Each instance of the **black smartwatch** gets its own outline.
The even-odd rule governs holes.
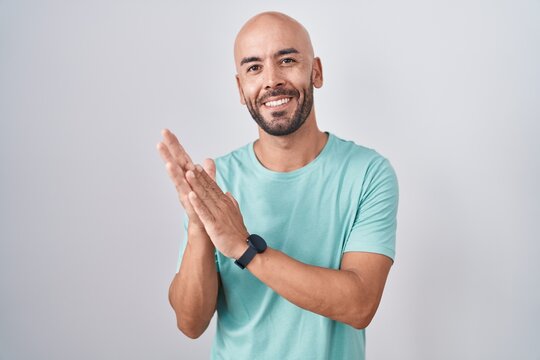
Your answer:
[[[257,253],[263,253],[267,248],[267,244],[263,238],[256,234],[251,234],[246,240],[248,244],[248,248],[241,257],[237,259],[234,263],[243,269],[247,266]]]

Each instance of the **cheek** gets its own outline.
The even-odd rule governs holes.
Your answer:
[[[242,90],[246,98],[247,99],[257,98],[259,91],[261,87],[259,83],[256,79],[247,77],[243,79],[242,84]]]
[[[303,72],[295,74],[295,76],[290,78],[290,83],[294,88],[300,92],[300,94],[301,94],[309,89],[311,82],[311,73],[308,73],[303,71]]]

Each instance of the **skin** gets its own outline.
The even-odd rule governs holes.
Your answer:
[[[242,27],[235,41],[234,51],[237,73],[236,77],[241,104],[257,103],[256,99],[261,98],[270,91],[278,89],[295,90],[299,92],[309,87],[310,81],[316,89],[323,85],[323,73],[320,58],[315,58],[309,35],[303,26],[288,16],[278,13],[263,13],[251,19]],[[327,138],[326,134],[318,129],[313,107],[302,127],[293,133],[285,136],[272,136],[259,128],[259,138],[253,146],[258,159],[266,167],[273,171],[286,172],[303,167],[315,158],[326,144]],[[259,110],[268,123],[275,122],[277,127],[284,122],[290,121],[288,117],[297,110],[299,102],[304,100],[303,96],[299,98],[292,98],[283,111],[287,111],[288,116],[275,120],[271,115],[272,110],[263,105],[259,105]],[[299,52],[276,57],[277,51],[293,48]],[[258,58],[261,60],[240,64],[244,58]],[[291,58],[294,62],[284,62]]]
[[[259,137],[254,146],[255,152],[262,165],[274,171],[287,172],[303,167],[315,158],[326,144],[327,135],[318,129],[313,106],[299,116],[309,94],[310,86],[320,88],[323,82],[321,61],[313,56],[313,49],[307,31],[293,19],[281,13],[262,13],[249,20],[240,31],[235,42],[235,60],[238,73],[236,77],[241,103],[247,106],[256,121],[265,123],[259,129]],[[218,289],[221,284],[214,262],[214,249],[233,259],[239,258],[247,248],[246,239],[249,235],[237,202],[230,193],[223,193],[215,181],[215,166],[213,160],[206,159],[203,166],[195,165],[174,134],[166,129],[162,132],[163,141],[158,144],[158,149],[178,193],[180,201],[189,217],[188,242],[180,269],[171,283],[169,299],[176,314],[179,329],[190,338],[197,338],[205,331],[215,310]],[[279,251],[269,247],[265,252],[254,257],[247,267],[250,272],[283,297],[302,308],[361,329],[370,323],[380,302],[392,260],[384,255],[362,252],[350,252],[344,253],[340,270],[323,268],[302,263]],[[289,102],[276,108],[269,107],[265,102],[289,97]]]

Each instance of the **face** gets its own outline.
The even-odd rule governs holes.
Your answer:
[[[272,136],[282,136],[291,134],[301,127],[312,113],[313,103],[313,88],[322,86],[322,78],[319,59],[313,59],[309,38],[304,36],[293,26],[288,27],[282,23],[278,26],[267,22],[251,29],[245,34],[239,35],[235,48],[235,58],[238,72],[237,79],[241,102],[246,105],[251,115],[261,129]]]
[[[267,133],[274,136],[282,136],[291,134],[300,128],[308,117],[313,107],[313,83],[310,81],[309,87],[300,89],[292,88],[279,88],[272,90],[270,89],[257,99],[246,99],[246,105],[252,117],[259,126]],[[264,110],[266,114],[266,118],[261,114]]]

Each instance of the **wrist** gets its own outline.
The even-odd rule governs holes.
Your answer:
[[[200,235],[205,234],[203,235],[207,235],[206,231],[203,224],[202,223],[198,223],[190,220],[188,223],[188,225],[187,230],[188,234]]]
[[[215,253],[216,248],[215,247],[211,242],[201,241],[199,241],[203,239],[196,239],[190,238],[192,239],[188,239],[188,241],[187,245],[191,250],[192,251],[196,253],[204,256],[209,255],[214,255]]]
[[[215,251],[215,246],[212,242],[203,226],[202,228],[196,226],[192,226],[188,225],[187,234],[187,240],[189,245],[197,249],[208,250]]]
[[[247,241],[246,240],[243,244],[239,244],[231,257],[231,258],[236,260],[240,258],[245,252],[249,247],[249,245]]]
[[[242,241],[239,241],[236,246],[231,252],[231,256],[228,256],[232,259],[236,260],[240,258],[250,246],[248,242],[249,233],[246,230],[246,232],[243,236]]]
[[[267,245],[265,240],[260,236],[256,234],[250,234],[246,240],[247,246],[242,248],[239,247],[237,254],[240,254],[241,249],[243,250],[242,254],[237,257],[234,263],[242,269],[245,269],[253,259],[257,257],[257,254],[261,254],[267,249]]]

